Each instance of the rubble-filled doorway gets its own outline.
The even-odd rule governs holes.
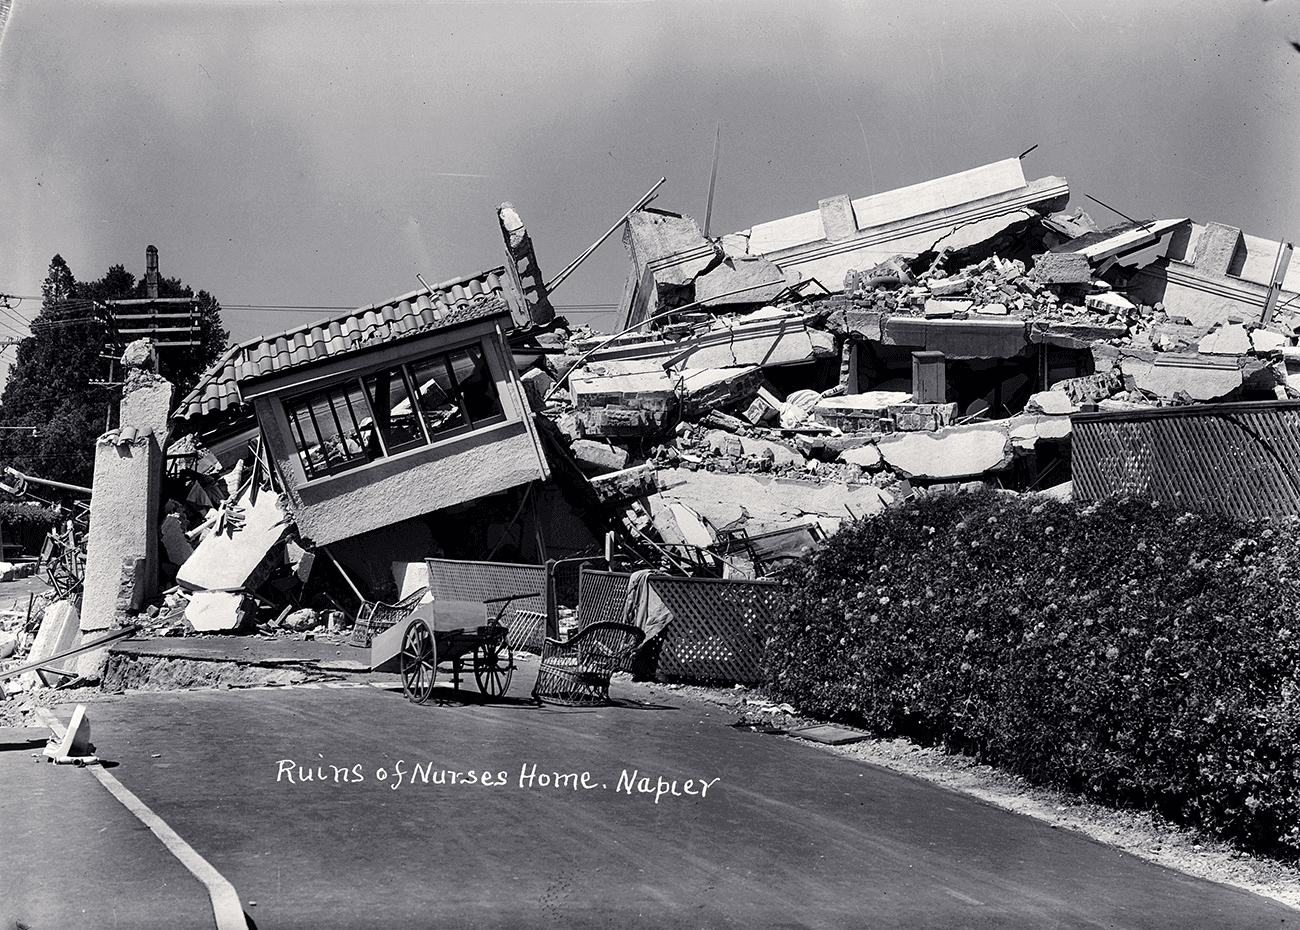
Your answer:
[[[1036,352],[1030,351],[1011,358],[949,360],[947,367],[947,393],[949,401],[957,403],[960,416],[969,416],[982,413],[988,419],[1002,419],[1021,412],[1038,385],[1038,361]]]

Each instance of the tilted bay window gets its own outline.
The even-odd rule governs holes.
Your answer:
[[[504,408],[480,345],[473,345],[377,371],[284,402],[299,459],[309,480],[344,471],[372,461],[505,420]]]

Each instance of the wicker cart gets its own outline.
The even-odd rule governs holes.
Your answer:
[[[513,650],[508,641],[508,628],[500,622],[511,602],[520,598],[535,597],[535,592],[476,601],[437,600],[417,607],[407,618],[376,639],[371,651],[395,648],[405,696],[414,703],[425,704],[432,696],[439,665],[449,665],[454,687],[459,688],[467,663],[481,692],[488,697],[502,697],[508,689],[515,666]],[[488,615],[488,605],[500,605],[493,616]]]

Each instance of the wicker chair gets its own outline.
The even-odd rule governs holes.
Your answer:
[[[644,632],[636,626],[619,622],[598,622],[584,628],[566,643],[548,637],[544,643],[538,675],[532,694],[535,701],[575,706],[597,706],[609,703],[609,688],[611,675],[621,661],[634,654],[644,640]]]
[[[348,642],[351,646],[369,647],[374,636],[388,629],[411,614],[415,609],[428,591],[428,587],[421,587],[395,604],[388,604],[381,602],[363,602]]]

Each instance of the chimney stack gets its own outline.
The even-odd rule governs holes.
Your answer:
[[[148,245],[146,252],[146,294],[149,299],[157,299],[159,295],[158,290],[158,250],[154,245]]]

